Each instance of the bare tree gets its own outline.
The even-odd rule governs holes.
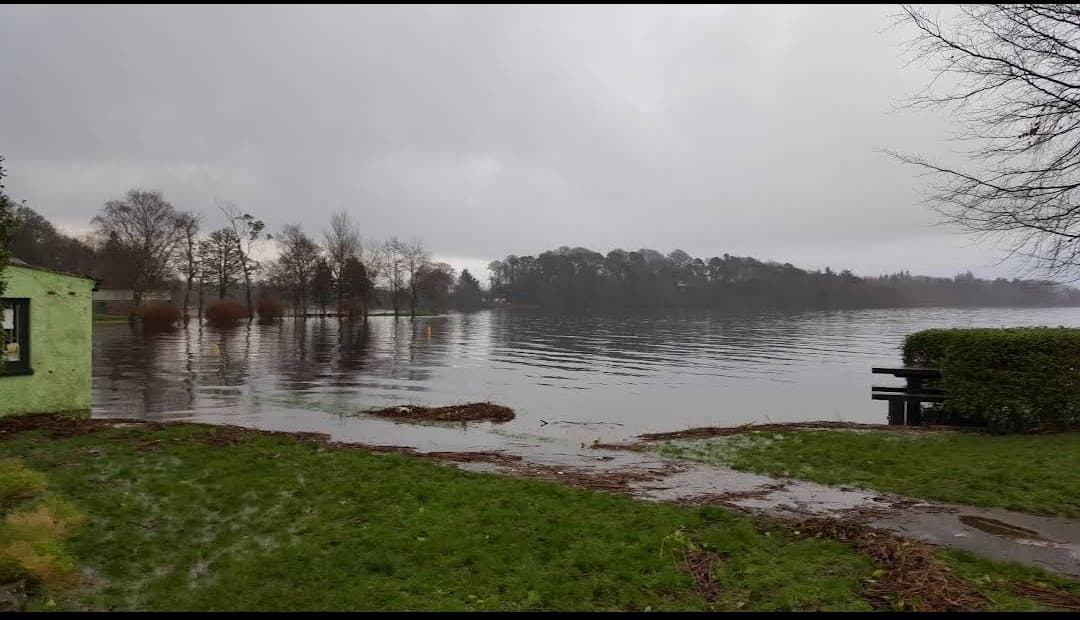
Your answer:
[[[194,283],[198,278],[200,268],[198,235],[200,223],[200,216],[188,213],[180,215],[178,224],[183,236],[179,258],[179,270],[185,278],[186,282],[182,313],[184,322],[188,322],[190,318],[189,313],[190,299]]]
[[[366,321],[368,316],[370,305],[378,302],[375,285],[384,274],[385,268],[385,254],[383,246],[374,242],[366,246],[362,246],[358,257],[363,270],[363,275],[369,283],[370,298],[365,294],[363,301],[363,314]],[[346,279],[358,275],[358,270],[352,265],[351,273],[346,273]],[[349,285],[353,288],[356,286]]]
[[[334,279],[336,283],[338,307],[342,304],[344,288],[341,284],[345,267],[350,258],[358,258],[362,250],[361,241],[358,227],[351,221],[347,212],[342,211],[333,215],[330,222],[330,230],[325,233],[325,248],[327,256],[327,263],[331,270]]]
[[[229,203],[219,203],[219,208],[224,214],[235,235],[238,250],[243,259],[242,268],[245,287],[245,295],[249,315],[249,319],[254,317],[254,307],[252,303],[252,285],[253,275],[259,267],[259,262],[252,257],[260,241],[272,239],[272,235],[263,233],[265,226],[264,222],[247,213],[241,212],[236,205]]]
[[[198,306],[198,312],[197,316],[200,322],[204,316],[205,300],[205,293],[207,277],[206,269],[200,264],[201,267],[198,272],[198,293],[199,297]],[[200,255],[200,263],[202,259]]]
[[[351,257],[346,263],[342,271],[342,275],[338,282],[339,294],[345,299],[351,302],[360,302],[362,315],[366,321],[368,314],[368,309],[371,291],[373,286],[362,261],[355,257]],[[351,319],[354,314],[348,309],[344,309],[339,305],[339,315]]]
[[[937,75],[932,84],[907,104],[914,107],[940,107],[952,112],[960,127],[957,140],[967,146],[970,163],[963,170],[916,156],[892,153],[901,160],[921,167],[937,178],[929,201],[946,222],[956,224],[980,237],[1002,242],[1012,255],[1026,257],[1034,268],[1052,277],[1078,278],[1080,262],[1080,84],[1080,6],[1040,4],[1018,5],[986,5],[961,5],[956,13],[944,20],[916,7],[904,6],[899,22],[913,26],[916,34],[908,45],[913,58],[931,65]]]
[[[201,283],[208,282],[214,285],[218,290],[218,299],[224,299],[230,287],[234,286],[244,273],[244,258],[240,251],[236,233],[232,228],[223,228],[213,232],[199,244],[199,260],[201,267]]]
[[[405,288],[406,272],[404,262],[405,244],[394,237],[382,244],[379,259],[381,269],[390,293],[394,316],[397,317],[400,313],[400,297]]]
[[[409,243],[402,246],[401,255],[402,266],[408,279],[408,291],[410,310],[410,316],[415,317],[417,306],[421,292],[425,271],[429,268],[431,261],[430,255],[424,247],[421,241],[415,239]]]
[[[299,311],[302,316],[306,316],[308,298],[317,266],[320,259],[320,247],[304,233],[299,225],[287,225],[278,239],[281,248],[281,252],[273,270],[272,278],[278,286],[291,292],[294,304],[294,312]]]
[[[336,291],[340,300],[341,297],[341,285],[335,286],[335,279],[331,268],[328,262],[325,258],[321,257],[317,259],[310,283],[310,291],[312,299],[318,306],[320,310],[320,316],[325,317],[327,313],[327,305]]]
[[[136,310],[141,306],[144,292],[160,284],[169,270],[174,253],[184,237],[180,216],[172,205],[164,199],[160,193],[135,189],[128,192],[124,199],[106,202],[100,214],[92,220],[102,238],[115,239],[129,254],[132,259],[130,280],[127,284],[133,292],[134,305],[129,318],[134,320]]]

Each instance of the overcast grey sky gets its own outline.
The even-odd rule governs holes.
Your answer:
[[[273,231],[294,222],[319,235],[334,210],[346,209],[360,222],[365,239],[420,237],[441,259],[473,268],[510,253],[529,254],[559,246],[683,249],[700,257],[731,253],[872,275],[904,269],[941,276],[969,269],[981,275],[1016,275],[1007,265],[994,267],[1000,253],[934,225],[934,217],[920,202],[925,181],[879,148],[947,157],[948,120],[938,113],[891,111],[893,105],[927,84],[928,72],[905,64],[899,44],[909,33],[889,28],[896,6],[794,7],[344,7],[74,7],[4,6],[0,8],[0,154],[7,156],[8,189],[69,232],[80,233],[103,203],[134,187],[160,190],[180,209],[195,211],[220,224],[214,201],[231,201],[265,219]]]

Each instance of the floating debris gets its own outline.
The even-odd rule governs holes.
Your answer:
[[[440,407],[427,407],[416,405],[409,405],[389,407],[365,412],[371,415],[383,417],[407,420],[451,422],[485,421],[498,422],[505,422],[514,419],[515,415],[511,408],[487,402],[478,402]]]

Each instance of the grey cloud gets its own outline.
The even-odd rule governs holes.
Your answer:
[[[923,87],[929,76],[917,67],[905,67],[897,46],[905,33],[888,30],[890,7],[22,7],[0,6],[0,82],[6,86],[0,125],[0,152],[9,157],[10,191],[71,231],[80,230],[103,202],[134,186],[161,189],[178,207],[216,218],[215,200],[228,200],[261,215],[274,230],[295,221],[319,233],[332,212],[345,207],[362,223],[365,238],[421,236],[438,254],[464,264],[560,246],[682,248],[696,255],[747,254],[813,267],[831,265],[870,274],[901,269],[947,275],[969,268],[986,275],[1011,274],[991,247],[975,247],[937,227],[921,201],[916,173],[878,152],[883,147],[950,157],[943,140],[949,125],[937,114],[889,111],[893,103]]]

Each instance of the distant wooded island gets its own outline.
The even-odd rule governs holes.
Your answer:
[[[793,310],[867,308],[1013,306],[1080,306],[1080,290],[1045,280],[977,278],[969,272],[950,278],[912,275],[907,271],[875,277],[858,277],[848,270],[805,270],[788,263],[766,262],[750,257],[724,255],[701,259],[677,249],[665,255],[649,248],[632,251],[616,249],[604,254],[580,247],[563,247],[533,256],[511,256],[491,263],[491,295],[494,300],[555,310],[649,308]]]

